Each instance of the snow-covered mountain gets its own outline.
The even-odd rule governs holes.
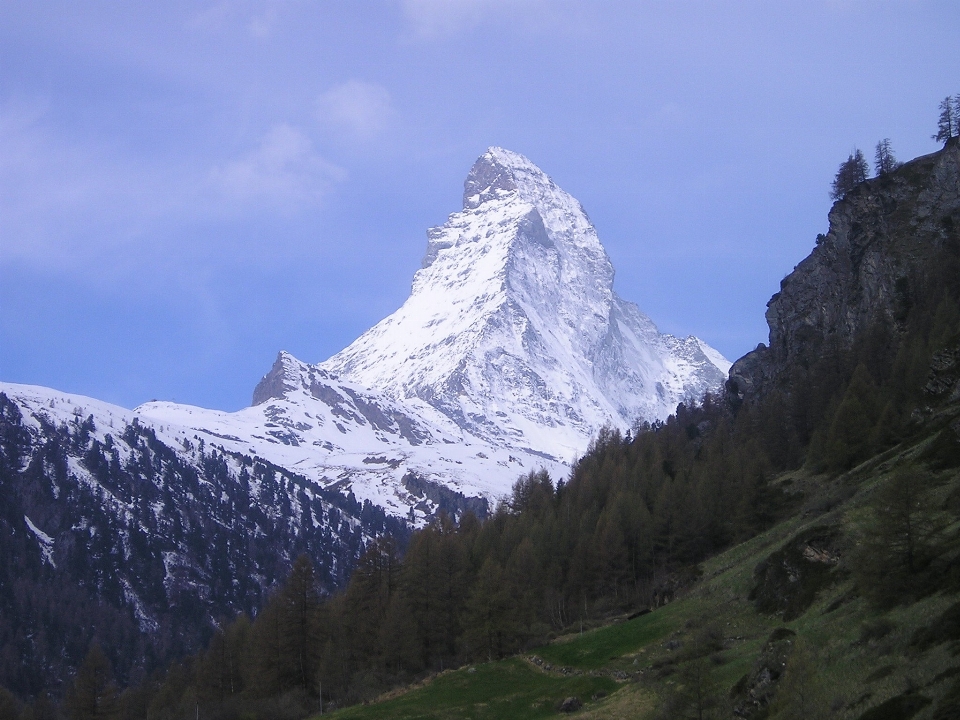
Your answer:
[[[338,490],[381,507],[393,515],[423,522],[439,509],[484,511],[484,504],[507,493],[519,475],[545,467],[558,480],[604,424],[627,428],[639,420],[664,419],[679,402],[722,385],[730,363],[695,336],[681,339],[659,333],[652,320],[613,291],[614,269],[581,205],[524,156],[492,147],[477,160],[466,179],[463,206],[440,227],[429,230],[426,256],[403,306],[326,362],[310,366],[283,352],[255,390],[253,406],[230,413],[165,402],[146,403],[131,414],[173,444],[195,436],[226,452],[264,460],[303,476],[321,488]],[[30,392],[6,385],[6,394],[26,411]]]
[[[0,382],[0,589],[18,583],[33,588],[22,597],[50,597],[51,607],[16,606],[13,628],[1,627],[25,647],[35,642],[41,616],[80,617],[85,629],[71,650],[53,639],[38,653],[36,676],[60,677],[86,650],[94,628],[110,627],[149,646],[153,638],[176,636],[179,647],[156,647],[157,657],[174,656],[196,645],[219,617],[255,609],[301,551],[311,554],[327,589],[341,585],[371,538],[384,532],[400,538],[441,511],[482,515],[521,475],[544,468],[559,481],[604,424],[627,428],[637,421],[666,418],[678,402],[721,386],[730,363],[699,339],[664,336],[638,308],[613,292],[613,268],[583,208],[525,157],[493,147],[477,160],[465,183],[464,208],[428,234],[427,254],[404,306],[326,362],[310,366],[283,352],[255,389],[252,406],[232,413],[156,401],[131,410],[45,388]],[[19,669],[0,660],[0,678],[14,677]]]
[[[425,402],[466,431],[493,444],[541,452],[563,462],[580,453],[604,423],[627,428],[637,420],[665,419],[680,402],[722,385],[731,363],[696,337],[681,339],[659,333],[653,322],[632,303],[623,300],[613,291],[614,269],[581,205],[524,156],[499,148],[491,148],[477,160],[466,179],[462,211],[452,214],[444,225],[428,231],[428,246],[422,269],[414,277],[411,295],[401,308],[318,367],[340,377],[380,391],[400,402]]]
[[[520,475],[545,466],[557,478],[567,470],[564,465],[538,454],[492,444],[467,433],[452,420],[428,404],[415,398],[404,403],[350,381],[339,379],[321,367],[307,365],[281,351],[273,367],[256,388],[254,406],[230,413],[164,402],[150,402],[135,409],[142,422],[207,438],[208,442],[230,451],[262,458],[314,480],[320,487],[353,493],[359,502],[369,501],[395,515],[420,524],[442,509],[456,516],[468,508],[483,517],[490,502],[506,492]]]
[[[681,402],[722,386],[730,363],[695,336],[682,339],[660,333],[635,304],[622,300],[613,290],[614,269],[580,204],[522,155],[492,147],[476,161],[465,182],[464,208],[430,231],[423,266],[415,275],[411,295],[401,308],[326,362],[310,366],[283,352],[254,392],[254,406],[232,414],[169,403],[147,403],[136,410],[146,420],[213,436],[216,443],[233,451],[255,455],[400,514],[422,522],[442,506],[455,511],[505,495],[519,475],[544,467],[559,478],[604,424],[628,428],[638,420],[664,419]]]
[[[184,427],[149,422],[135,412],[89,398],[38,387],[0,383],[0,622],[0,683],[28,695],[57,689],[72,673],[95,637],[108,645],[122,679],[200,648],[218,623],[241,612],[255,613],[301,552],[312,557],[321,587],[330,592],[343,585],[371,538],[388,532],[402,543],[409,526],[378,508],[263,459],[214,446],[215,431],[195,432]]]
[[[490,501],[506,493],[519,475],[543,467],[560,477],[604,424],[628,428],[638,420],[664,419],[682,401],[721,386],[730,363],[695,336],[682,339],[662,334],[635,304],[622,300],[613,290],[614,270],[589,219],[578,202],[522,155],[492,147],[476,161],[465,182],[464,207],[440,227],[429,230],[426,256],[405,304],[338,354],[318,365],[308,365],[283,352],[254,392],[254,406],[232,414],[169,403],[147,403],[136,410],[143,420],[207,435],[231,451],[255,455],[308,476],[324,487],[337,487],[401,515],[423,521],[442,505],[435,499],[442,495],[462,509],[468,498]]]

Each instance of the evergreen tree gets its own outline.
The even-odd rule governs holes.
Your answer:
[[[725,706],[725,693],[711,671],[710,662],[705,656],[698,655],[683,665],[677,675],[676,683],[666,697],[657,714],[663,720],[717,720],[731,716]]]
[[[15,696],[7,688],[0,687],[0,720],[19,720],[20,716],[20,704]]]
[[[66,698],[66,709],[71,720],[112,720],[119,717],[119,693],[113,678],[113,672],[109,661],[98,644],[93,644],[81,665]]]
[[[785,672],[770,708],[771,716],[777,720],[804,720],[826,716],[828,710],[823,686],[818,677],[818,659],[813,648],[798,637],[786,665]]]
[[[938,132],[931,137],[937,141],[945,142],[958,134],[958,126],[960,123],[960,95],[953,97],[947,96],[941,102],[939,107],[940,111],[940,115],[938,119]]]
[[[278,597],[280,645],[283,649],[281,669],[281,683],[287,687],[295,687],[310,693],[314,691],[316,675],[319,668],[319,653],[322,642],[317,614],[320,606],[313,563],[307,555],[303,554],[295,561],[288,580]]]
[[[504,573],[500,565],[493,558],[487,558],[478,575],[467,605],[467,640],[474,656],[484,658],[488,661],[501,658],[512,649],[513,641],[516,631],[514,622],[512,601],[504,580]]]
[[[861,150],[857,149],[840,165],[832,185],[831,196],[835,201],[842,198],[853,188],[867,179],[869,167]]]
[[[868,457],[873,449],[874,429],[883,411],[883,407],[878,389],[865,365],[861,363],[856,368],[848,386],[828,425],[824,425],[821,431],[823,435],[822,454],[817,453],[818,448],[811,448],[810,466],[816,469],[830,469],[846,471]]]
[[[244,689],[243,667],[250,627],[250,622],[246,615],[241,615],[223,631],[217,633],[211,640],[207,650],[201,661],[197,670],[198,691],[203,698],[212,699],[222,702],[241,693]]]
[[[924,591],[927,572],[935,559],[944,549],[941,545],[942,532],[946,524],[945,516],[931,501],[926,491],[927,475],[914,468],[904,468],[899,470],[878,490],[869,510],[868,518],[861,528],[861,543],[854,567],[860,586],[877,605],[884,606],[903,601]]]
[[[885,175],[900,166],[893,153],[890,138],[886,138],[877,143],[875,154],[875,172],[878,177]]]

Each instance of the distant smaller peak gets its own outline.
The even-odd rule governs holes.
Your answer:
[[[273,399],[280,399],[284,397],[286,392],[297,388],[297,380],[302,363],[287,351],[280,350],[270,371],[260,380],[253,393],[252,404],[258,405]]]

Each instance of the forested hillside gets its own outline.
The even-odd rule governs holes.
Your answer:
[[[331,590],[345,583],[367,540],[388,530],[402,543],[406,536],[406,524],[338,492],[319,489],[304,479],[258,458],[227,453],[194,438],[172,446],[135,420],[125,425],[99,414],[95,421],[92,406],[70,405],[64,422],[54,394],[33,411],[24,411],[0,391],[0,615],[0,684],[22,695],[60,694],[93,643],[100,643],[120,682],[137,682],[154,670],[207,644],[217,626],[243,612],[256,613],[299,554],[308,552],[316,565],[318,587]]]

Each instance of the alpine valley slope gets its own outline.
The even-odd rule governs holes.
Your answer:
[[[665,419],[683,399],[697,398],[723,384],[731,363],[697,337],[682,339],[660,333],[635,304],[624,301],[613,291],[614,269],[581,205],[524,156],[492,147],[476,161],[465,182],[463,210],[452,214],[444,225],[429,230],[427,252],[405,304],[342,351],[319,365],[308,365],[283,352],[255,390],[253,407],[231,414],[167,403],[147,403],[136,411],[150,422],[184,427],[213,436],[229,450],[254,454],[400,514],[422,521],[448,500],[461,507],[470,497],[489,500],[505,494],[519,475],[543,467],[558,478],[605,424],[627,429],[639,420]]]

